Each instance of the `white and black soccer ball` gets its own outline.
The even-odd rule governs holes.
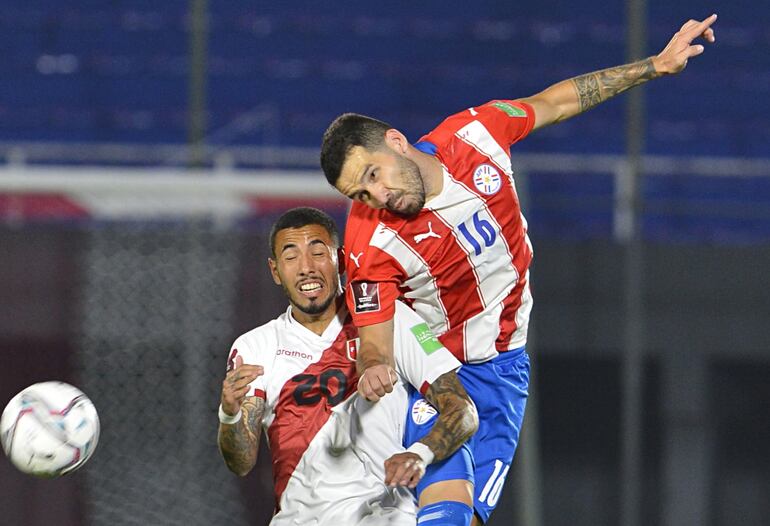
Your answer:
[[[99,440],[100,424],[97,412],[92,402],[82,391],[67,383],[56,381],[49,381],[31,385],[16,395],[7,405],[0,418],[0,441],[7,457],[21,471],[38,477],[51,478],[66,474],[78,469],[92,456]]]

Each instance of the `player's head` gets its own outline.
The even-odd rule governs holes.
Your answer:
[[[294,307],[305,314],[313,316],[322,314],[330,310],[336,310],[335,300],[341,291],[339,276],[339,233],[333,219],[322,211],[308,207],[299,207],[285,212],[273,225],[270,234],[271,257],[268,262],[275,283],[281,286]]]
[[[425,203],[425,188],[418,165],[406,155],[409,150],[409,144],[405,136],[386,123],[370,117],[347,112],[334,120],[324,134],[321,152],[321,165],[327,179],[338,191],[352,199],[360,201],[373,208],[385,208],[400,215],[413,215],[419,212]]]

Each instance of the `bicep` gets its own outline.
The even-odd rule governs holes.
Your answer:
[[[569,79],[557,83],[530,97],[519,100],[532,106],[535,112],[535,120],[534,129],[540,128],[569,118],[581,112],[581,101],[579,97],[577,88],[573,79]]]
[[[256,396],[249,396],[243,399],[241,406],[243,413],[243,422],[248,432],[258,438],[261,431],[261,426],[265,410],[265,401],[263,398]]]
[[[449,371],[438,377],[428,388],[425,394],[425,398],[440,412],[448,409],[473,403],[462,384],[459,380],[455,371]]]
[[[546,96],[539,94],[528,98],[518,99],[519,101],[530,105],[534,111],[535,119],[533,131],[561,120],[563,113],[563,109],[557,102]]]

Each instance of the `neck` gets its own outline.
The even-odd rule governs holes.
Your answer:
[[[335,317],[344,300],[344,295],[338,295],[336,299],[329,306],[325,311],[317,314],[308,314],[293,306],[291,312],[294,319],[303,326],[318,335],[322,335],[328,326]]]
[[[410,151],[413,155],[412,159],[418,166],[424,185],[427,201],[439,195],[443,187],[443,167],[436,157],[420,151],[412,147]]]

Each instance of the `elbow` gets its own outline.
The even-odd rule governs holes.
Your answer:
[[[232,470],[238,477],[245,477],[251,472],[251,468],[246,468],[248,469],[244,469]]]
[[[464,401],[464,406],[462,410],[462,425],[461,427],[465,436],[465,441],[476,433],[479,427],[479,419],[477,409],[473,401],[469,398]]]
[[[244,477],[250,473],[256,463],[256,447],[253,452],[249,451],[243,451],[228,447],[220,440],[219,447],[220,453],[228,470],[240,477]]]
[[[227,467],[231,472],[240,477],[244,477],[248,475],[251,471],[254,465],[233,464],[235,463],[226,462]]]

